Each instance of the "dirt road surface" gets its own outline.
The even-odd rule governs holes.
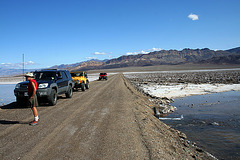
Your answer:
[[[56,106],[39,106],[38,109],[40,117],[40,124],[35,126],[29,126],[28,123],[34,118],[30,108],[25,108],[18,106],[14,103],[1,107],[0,112],[0,159],[4,160],[13,159],[75,159],[90,160],[101,159],[105,160],[146,159],[211,159],[204,151],[188,145],[184,139],[179,137],[179,132],[169,127],[154,117],[149,99],[137,92],[121,74],[110,76],[108,81],[95,81],[90,84],[90,89],[84,92],[80,91],[74,92],[72,99],[66,99],[64,95],[59,98]]]

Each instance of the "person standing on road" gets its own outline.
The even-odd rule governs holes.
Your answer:
[[[28,86],[28,103],[30,106],[33,112],[34,118],[34,120],[28,124],[31,125],[37,125],[40,121],[38,114],[37,108],[36,107],[38,106],[38,102],[36,94],[37,88],[37,83],[35,79],[34,80],[34,76],[33,73],[28,72],[25,76],[27,81],[29,81]]]

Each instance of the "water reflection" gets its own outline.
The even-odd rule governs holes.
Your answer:
[[[232,91],[230,92],[216,93],[208,95],[192,96],[184,98],[179,99],[175,99],[175,101],[172,105],[177,107],[179,109],[175,112],[167,117],[178,117],[184,114],[184,119],[180,121],[162,120],[167,124],[177,129],[182,131],[187,134],[189,140],[196,142],[198,145],[218,158],[229,159],[239,159],[240,145],[240,92]]]

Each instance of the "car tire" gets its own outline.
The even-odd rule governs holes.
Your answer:
[[[71,86],[69,86],[69,88],[66,94],[65,94],[67,98],[71,98],[73,94],[73,90]]]
[[[89,89],[89,82],[87,81],[85,85],[86,89]]]
[[[84,91],[85,91],[86,87],[85,89],[85,84],[83,83],[81,83],[81,90]]]
[[[49,97],[49,105],[53,106],[56,105],[57,101],[57,94],[55,89],[52,89],[51,93]]]
[[[26,102],[25,99],[18,97],[17,96],[16,101],[17,105],[21,106],[25,105]]]

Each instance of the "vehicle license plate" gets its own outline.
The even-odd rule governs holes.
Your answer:
[[[28,92],[24,92],[24,96],[28,96]]]

